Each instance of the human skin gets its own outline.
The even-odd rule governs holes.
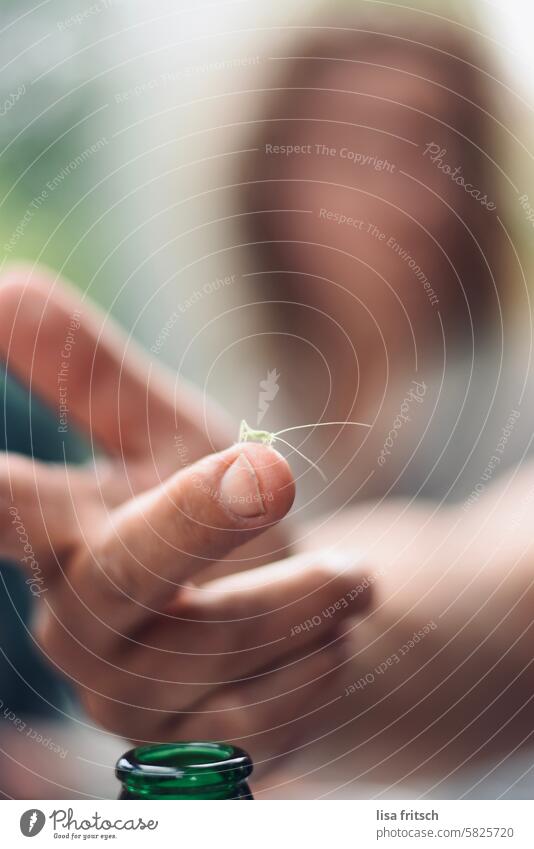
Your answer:
[[[204,413],[198,398],[148,361],[105,316],[46,271],[19,267],[0,278],[0,349],[9,369],[57,410],[57,375],[66,333],[74,314],[77,326],[69,360],[67,390],[69,417],[106,452],[86,466],[51,465],[9,453],[1,456],[1,555],[25,568],[35,601],[35,638],[50,663],[72,683],[91,718],[106,729],[131,740],[147,742],[174,739],[220,739],[243,743],[264,763],[284,752],[297,738],[294,720],[306,713],[309,725],[319,725],[344,653],[340,616],[321,629],[306,629],[291,637],[291,630],[360,585],[365,574],[358,560],[340,562],[321,552],[250,568],[279,558],[287,546],[270,531],[289,511],[294,497],[293,475],[286,461],[273,448],[256,444],[231,445],[225,417],[215,409]],[[206,567],[230,555],[233,575],[206,580]],[[370,592],[360,592],[351,608],[351,614],[368,606]],[[176,457],[173,436],[182,433],[188,456]],[[250,543],[266,531],[264,548]],[[21,532],[31,547],[30,552],[21,545]]]
[[[534,465],[530,463],[496,481],[470,510],[394,499],[379,506],[371,502],[347,510],[342,517],[320,523],[303,535],[302,550],[312,550],[319,538],[324,546],[334,541],[346,550],[359,551],[363,561],[381,564],[373,586],[374,605],[350,625],[350,649],[345,665],[345,681],[329,733],[313,748],[313,766],[319,770],[315,777],[335,785],[360,779],[395,786],[397,782],[422,780],[428,789],[467,767],[486,761],[492,764],[531,742],[533,730],[534,666],[532,631],[534,600],[534,552],[529,505],[534,487]],[[408,641],[432,622],[422,637],[410,646]]]
[[[467,518],[451,507],[439,512],[404,502],[348,508],[342,517],[319,523],[296,547],[305,559],[266,566],[253,574],[242,570],[284,557],[289,539],[274,526],[289,509],[293,478],[277,452],[256,445],[227,449],[235,434],[221,410],[204,409],[196,394],[154,367],[86,302],[69,375],[68,399],[72,420],[105,451],[92,468],[49,467],[21,457],[2,457],[5,505],[1,555],[20,560],[20,544],[6,509],[16,504],[45,576],[46,591],[38,601],[37,637],[50,660],[74,682],[91,717],[100,725],[134,740],[213,736],[240,742],[263,761],[311,742],[319,764],[340,753],[332,767],[353,778],[355,756],[361,773],[398,780],[412,770],[460,763],[501,746],[508,751],[530,731],[523,706],[530,696],[528,630],[531,605],[529,551],[517,558],[515,533],[504,550],[497,536],[506,508],[499,506],[499,522],[476,534],[488,513],[486,499]],[[449,205],[490,243],[487,210],[474,206],[421,153],[426,142],[438,137],[453,161],[465,159],[455,129],[465,128],[466,114],[458,109],[454,92],[465,93],[467,83],[443,68],[449,91],[445,99],[423,85],[429,66],[399,48],[393,71],[371,69],[376,47],[369,43],[363,65],[347,76],[343,65],[328,64],[322,82],[332,115],[347,111],[337,92],[359,89],[358,122],[379,131],[316,129],[283,141],[345,145],[396,162],[394,175],[367,170],[337,159],[313,160],[315,182],[292,161],[277,196],[272,207],[329,208],[378,225],[382,232],[395,235],[439,286],[440,308],[450,332],[467,317],[447,257],[474,288],[467,294],[475,306],[480,278],[461,265],[466,241],[451,234]],[[354,375],[344,367],[346,349],[322,325],[306,327],[307,338],[316,339],[337,374],[329,417],[374,420],[383,387],[404,393],[413,358],[412,328],[423,367],[441,355],[436,313],[401,261],[366,231],[343,227],[316,217],[285,222],[283,236],[291,242],[287,256],[303,272],[344,284],[341,297],[335,287],[310,287],[305,279],[295,296],[332,314],[358,344],[361,381],[357,408],[346,408],[354,395]],[[26,269],[13,272],[0,283],[0,346],[11,370],[56,408],[58,363],[69,319],[82,306],[52,277]],[[220,501],[222,475],[239,454],[244,453],[261,478],[268,474],[273,500],[244,502],[266,505],[264,516],[230,517]],[[376,572],[373,607],[368,594],[299,638],[285,639],[293,626],[333,603]],[[323,709],[330,699],[395,654],[412,634],[431,620],[439,623],[418,646],[369,684]],[[377,455],[368,443],[356,466],[362,479]],[[303,381],[303,362],[287,360],[300,387]],[[390,123],[418,148],[386,135]],[[321,414],[310,391],[306,422]],[[401,168],[419,179],[407,192],[400,175]],[[327,563],[323,549],[333,546],[344,559]],[[525,494],[516,483],[508,491],[512,506]],[[351,308],[354,294],[363,299],[366,315]],[[214,570],[233,574],[216,582],[208,579]],[[422,225],[440,239],[438,247],[424,236]],[[215,451],[208,468],[192,464]],[[176,451],[176,434],[187,448],[186,457]],[[354,467],[349,468],[349,489],[354,491]],[[480,127],[466,133],[477,140]],[[319,743],[321,726],[329,735]]]
[[[165,403],[165,392],[152,399],[141,360],[122,359],[126,342],[116,329],[96,344],[95,326],[102,328],[105,318],[47,275],[19,268],[0,282],[0,312],[6,344],[3,354],[16,373],[45,395],[68,318],[75,310],[81,314],[70,406],[80,423],[91,421],[111,456],[87,468],[45,464],[12,455],[2,456],[2,555],[20,563],[22,554],[13,511],[24,525],[43,578],[36,604],[36,637],[49,661],[72,681],[91,719],[108,730],[136,741],[202,737],[228,739],[249,747],[264,766],[274,764],[279,754],[312,752],[314,768],[334,770],[341,781],[354,779],[356,751],[359,774],[390,781],[431,769],[443,772],[496,750],[508,751],[528,738],[532,725],[528,707],[534,691],[531,668],[532,552],[527,508],[534,477],[530,467],[495,484],[469,512],[397,500],[361,505],[297,530],[293,557],[243,572],[236,546],[278,522],[292,506],[293,482],[288,464],[271,448],[256,444],[234,445],[171,473],[172,455],[164,450],[175,429],[173,404],[167,412],[172,425],[166,438],[160,406],[154,433],[146,420],[152,452],[145,458],[122,408],[135,398],[150,410]],[[119,399],[134,456],[112,450],[119,431],[97,418]],[[432,622],[437,626],[370,683],[345,691],[400,651],[415,632]],[[234,551],[231,575],[194,585],[206,564]],[[292,629],[345,596],[354,602],[291,637]],[[190,409],[182,423],[202,452],[206,437]],[[90,363],[107,378],[107,388],[81,378]],[[111,374],[116,361],[123,381],[138,379],[122,396]],[[84,412],[82,406],[93,393],[100,403]],[[270,544],[250,562],[269,556]],[[167,464],[167,477],[159,482],[159,471]],[[240,492],[254,497],[236,501]]]
[[[443,26],[400,30],[392,20],[372,27],[370,32],[321,33],[284,66],[253,153],[248,209],[272,211],[250,216],[251,241],[266,239],[265,268],[280,271],[270,275],[272,296],[300,303],[279,309],[276,319],[294,323],[303,337],[321,348],[330,369],[321,373],[314,362],[307,368],[307,347],[299,359],[293,354],[295,385],[308,384],[306,421],[354,418],[374,423],[371,433],[350,430],[355,460],[347,465],[347,492],[363,497],[359,484],[374,466],[401,399],[416,372],[414,351],[418,358],[418,378],[423,381],[463,345],[478,345],[497,305],[506,309],[506,250],[495,211],[475,201],[423,152],[438,138],[448,160],[501,205],[499,177],[486,163],[498,137],[498,116],[506,98],[497,104],[498,85],[485,82],[486,63],[464,39]],[[531,640],[533,555],[528,516],[529,493],[534,485],[532,463],[519,474],[498,480],[469,511],[400,499],[352,505],[333,517],[321,516],[300,536],[299,549],[312,552],[317,545],[334,544],[378,566],[372,607],[351,626],[351,653],[345,664],[347,687],[360,684],[337,700],[330,733],[313,747],[313,764],[322,776],[327,763],[350,779],[361,773],[369,780],[397,780],[426,769],[450,770],[499,750],[508,753],[528,739],[532,729],[530,701],[534,693]],[[397,445],[391,460],[363,491],[364,498],[383,497],[425,428],[413,421],[405,434],[408,451]],[[440,294],[437,310],[410,269],[388,246],[390,235],[409,252]],[[356,166],[339,155],[343,148],[395,163],[391,172]],[[266,144],[309,145],[310,154],[290,156],[267,154]],[[437,625],[408,653],[399,652],[413,634],[432,621]],[[333,439],[327,429],[318,433],[310,456],[321,457],[319,445]],[[359,370],[332,316],[339,322],[359,356]],[[350,216],[363,226],[340,225],[334,215]],[[342,465],[338,443],[331,478]],[[325,315],[307,323],[310,306]],[[425,410],[434,408],[428,391]],[[386,672],[374,673],[386,661]],[[393,408],[381,402],[393,398]]]

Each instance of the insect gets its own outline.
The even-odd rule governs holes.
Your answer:
[[[272,446],[275,442],[279,442],[289,447],[313,467],[321,476],[326,483],[327,478],[317,464],[305,455],[297,448],[286,440],[281,437],[281,434],[303,429],[327,426],[340,426],[351,425],[369,428],[372,426],[366,423],[349,421],[339,422],[322,422],[307,424],[286,428],[276,432],[272,432],[264,430],[254,429],[249,426],[247,422],[243,419],[240,424],[238,440],[240,442],[254,441],[265,445]]]

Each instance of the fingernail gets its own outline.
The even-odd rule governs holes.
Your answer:
[[[221,481],[220,492],[222,500],[231,512],[240,517],[249,518],[260,516],[266,512],[255,470],[245,454],[241,453],[231,466],[227,469]]]

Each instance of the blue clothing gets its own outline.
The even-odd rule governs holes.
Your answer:
[[[65,685],[41,656],[28,631],[33,599],[25,582],[25,576],[19,567],[3,562],[0,567],[0,719],[9,709],[19,716],[28,714],[60,718],[67,691]],[[0,372],[0,386],[4,412],[4,427],[0,428],[0,449],[33,456],[43,461],[62,461],[65,451],[70,461],[80,461],[87,455],[81,443],[68,434],[59,433],[53,415],[38,401],[30,398],[27,392],[4,372]]]

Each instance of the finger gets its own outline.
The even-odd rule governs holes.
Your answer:
[[[183,583],[190,580],[202,565],[219,559],[235,547],[257,535],[280,520],[290,509],[294,495],[294,483],[288,464],[276,451],[262,444],[235,445],[221,454],[212,455],[173,476],[165,484],[138,497],[111,514],[111,522],[100,531],[91,548],[78,557],[68,570],[68,580],[59,584],[54,602],[62,623],[79,633],[85,619],[89,631],[106,623],[111,635],[122,629],[127,631],[163,609]]]
[[[233,742],[252,752],[256,766],[269,766],[271,760],[294,751],[304,733],[310,735],[328,725],[328,718],[343,691],[341,673],[346,658],[344,645],[340,642],[285,667],[271,671],[259,679],[220,689],[197,707],[194,714],[186,717],[181,713],[172,714],[164,729],[165,739],[204,739],[207,734],[210,739]],[[141,725],[131,730],[143,731]]]
[[[278,669],[268,671],[260,679],[223,686],[208,696],[192,711],[162,709],[154,704],[139,706],[135,700],[130,703],[123,698],[101,694],[96,687],[86,686],[81,693],[82,700],[91,717],[108,730],[123,737],[140,742],[152,742],[171,739],[213,739],[240,742],[257,756],[269,757],[287,751],[299,722],[309,725],[311,720],[318,724],[322,712],[327,710],[342,691],[341,668],[345,660],[345,648],[339,641],[330,647]]]
[[[56,557],[60,557],[64,551],[71,547],[79,532],[80,525],[89,523],[89,510],[93,514],[96,479],[90,472],[80,468],[69,468],[59,465],[43,463],[17,454],[0,453],[0,556],[21,564],[29,573],[37,571],[48,581],[54,577],[57,571]]]
[[[324,555],[314,562],[307,554],[230,578],[222,579],[198,590],[187,590],[176,608],[178,623],[157,621],[148,631],[137,637],[128,657],[116,658],[124,670],[121,689],[132,703],[139,704],[139,680],[148,674],[154,683],[150,689],[152,704],[162,708],[191,708],[216,687],[262,676],[264,670],[282,665],[291,657],[303,657],[331,644],[345,621],[368,607],[371,600],[371,585],[360,567],[346,561],[341,572],[339,560]]]
[[[214,689],[246,679],[261,678],[266,669],[284,665],[290,658],[303,657],[335,642],[343,622],[369,606],[371,586],[361,568],[346,560],[341,570],[340,562],[324,555],[315,563],[306,555],[254,571],[254,577],[239,591],[231,588],[232,582],[226,578],[200,590],[186,589],[175,609],[176,620],[161,614],[142,631],[125,638],[115,634],[113,645],[104,646],[99,633],[88,634],[83,671],[93,680],[100,676],[99,693],[108,695],[128,706],[145,707],[159,710],[192,709]],[[70,673],[79,668],[79,649],[72,656],[73,666],[62,670]],[[89,650],[103,653],[102,658],[91,654]],[[64,658],[67,640],[62,638]],[[255,572],[261,572],[262,576],[259,581]]]
[[[222,577],[262,566],[291,556],[293,552],[293,542],[295,535],[295,530],[292,526],[292,522],[288,520],[281,525],[277,525],[271,528],[266,534],[252,540],[248,543],[241,546],[222,560],[208,567],[195,575],[195,585],[200,586]]]
[[[146,455],[150,446],[165,446],[168,452],[176,453],[172,436],[179,435],[189,463],[217,447],[228,444],[228,426],[221,413],[210,408],[205,411],[197,394],[183,383],[176,388],[173,380],[161,366],[154,363],[117,325],[109,315],[100,310],[86,298],[82,299],[74,290],[50,271],[23,266],[15,266],[0,277],[0,353],[10,370],[31,387],[59,416],[61,425],[67,428],[71,419],[110,452],[135,457]],[[203,420],[206,412],[207,430]]]

